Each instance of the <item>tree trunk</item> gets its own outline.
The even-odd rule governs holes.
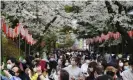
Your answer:
[[[121,35],[123,37],[124,41],[127,41],[128,45],[127,46],[129,50],[130,54],[133,54],[133,41],[129,36],[127,32],[126,32],[122,26],[119,25],[121,24],[117,21],[115,25],[115,27],[116,27],[118,31]]]

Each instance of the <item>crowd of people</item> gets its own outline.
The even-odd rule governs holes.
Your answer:
[[[8,57],[6,63],[2,62],[2,66],[1,64],[0,69],[1,70],[3,74],[0,75],[2,80],[133,80],[133,60],[129,59],[132,58],[128,55],[120,54],[114,54],[108,53],[102,54],[91,51],[85,50],[86,51],[68,50],[58,50],[54,51],[50,54],[44,59],[40,53],[35,53],[35,54],[24,57],[20,57],[19,60],[18,60],[13,57]]]

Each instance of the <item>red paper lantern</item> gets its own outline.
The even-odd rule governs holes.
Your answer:
[[[113,33],[113,38],[116,39],[116,35],[117,34]]]
[[[7,27],[6,25],[6,33],[5,33],[8,38],[9,29],[8,25]]]
[[[101,37],[102,38],[100,39],[105,40],[105,36],[102,32]]]
[[[96,37],[96,42],[100,41],[99,40],[99,36]]]
[[[93,44],[94,41],[92,37],[90,40],[91,45],[92,44]]]
[[[113,36],[113,32],[108,32],[109,38],[112,38]]]
[[[13,35],[12,37],[14,40],[15,36],[15,29],[13,29]]]
[[[20,33],[22,37],[23,40],[25,38],[26,40],[26,35],[28,34],[28,30],[22,27],[20,31]]]
[[[94,42],[96,42],[96,37],[93,37]]]
[[[120,38],[120,34],[121,33],[117,32],[113,34],[113,38],[116,40]]]
[[[15,32],[16,36],[18,36],[22,27],[19,25],[22,25],[18,23],[16,27],[15,28]]]
[[[105,35],[105,40],[108,40],[109,38],[109,34]]]
[[[6,28],[7,26],[4,20],[2,19],[1,23],[2,25],[1,24],[3,32],[6,33]]]
[[[11,37],[12,31],[11,32],[12,28],[9,28],[8,31],[8,37],[12,38]]]
[[[116,32],[116,38],[119,39],[120,37],[120,33],[118,32]]]
[[[103,42],[102,41],[102,38],[100,36],[99,38],[99,43]]]
[[[128,35],[131,37],[133,37],[133,35],[132,31],[128,31]]]

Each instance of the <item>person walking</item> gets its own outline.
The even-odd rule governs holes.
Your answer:
[[[131,68],[122,72],[121,77],[122,75],[123,80],[133,80],[133,60],[130,61],[130,66]]]

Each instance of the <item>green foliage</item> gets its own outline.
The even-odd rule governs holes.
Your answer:
[[[14,45],[16,44],[11,40],[7,39],[6,37],[2,36],[2,56],[4,61],[4,58],[8,57],[12,57],[10,56],[17,58],[20,56],[18,47]]]
[[[78,6],[73,6],[73,12],[76,13],[80,13],[81,12],[81,8]]]
[[[73,11],[73,7],[71,6],[66,5],[65,8],[65,12],[69,13]]]
[[[65,47],[70,47],[74,44],[74,40],[70,39],[68,39],[65,44],[67,46]]]
[[[58,32],[68,33],[66,32],[73,31],[72,27],[68,26],[64,26],[63,29],[62,29]]]
[[[80,7],[76,6],[70,6],[66,5],[65,8],[65,12],[70,13],[71,12],[75,13],[79,13],[81,9]]]
[[[59,48],[67,48],[72,47],[73,43],[74,45],[74,40],[70,39],[67,39],[65,43],[64,44],[56,43],[56,46]]]
[[[42,36],[43,38],[42,42],[43,40],[45,44],[45,46],[41,46],[40,49],[41,54],[43,52],[41,51],[45,51],[49,53],[50,53],[52,48],[55,48],[56,44],[55,45],[57,38],[55,34],[56,33],[50,32],[46,32],[44,36]]]

